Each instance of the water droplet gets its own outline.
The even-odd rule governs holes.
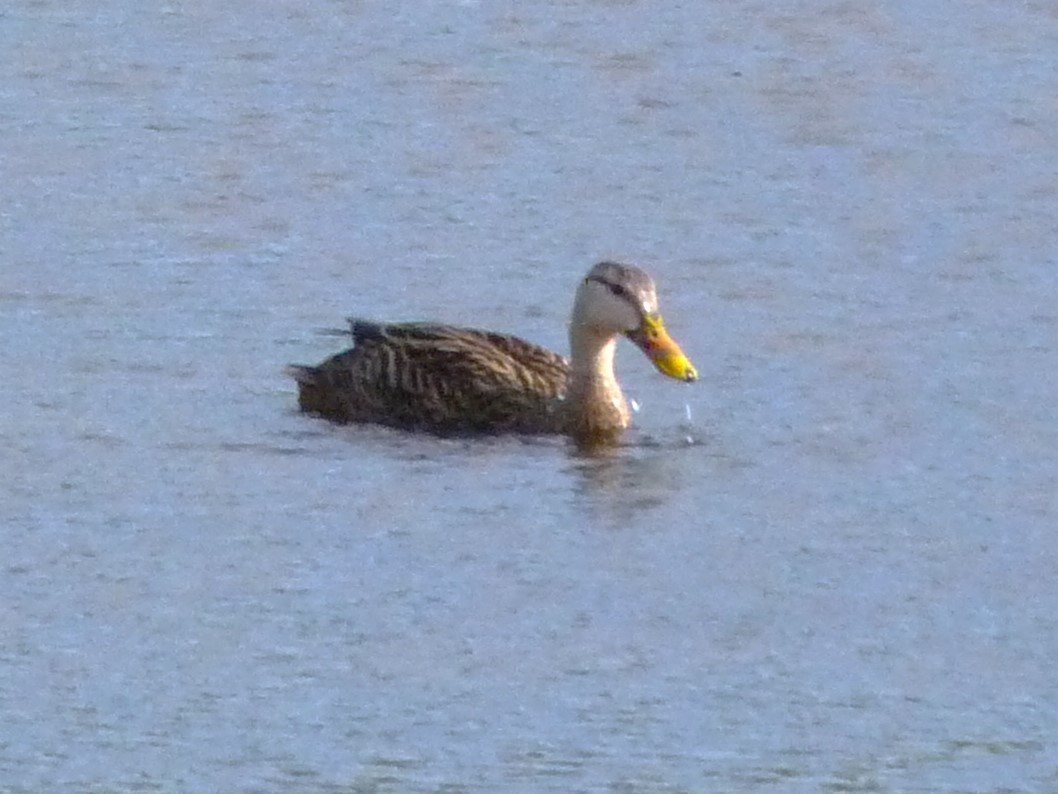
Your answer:
[[[634,413],[640,411],[640,405],[637,400],[636,401],[633,397],[630,401],[630,405]]]

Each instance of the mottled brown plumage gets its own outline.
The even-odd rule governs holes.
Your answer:
[[[427,323],[388,324],[352,321],[353,347],[314,366],[293,366],[289,370],[298,383],[300,408],[338,422],[367,422],[443,434],[519,433],[530,434],[566,433],[582,441],[612,439],[629,423],[629,411],[612,371],[616,336],[624,333],[644,351],[664,374],[687,381],[696,379],[695,369],[665,332],[657,311],[652,279],[638,268],[606,262],[595,266],[578,288],[570,330],[572,362],[553,352],[513,336],[474,329]]]
[[[568,361],[553,352],[511,336],[472,329],[426,323],[380,324],[353,320],[352,330],[355,346],[315,367],[296,367],[301,409],[340,422],[369,422],[442,434],[502,432],[527,433],[562,432],[559,399],[564,393],[569,371]]]

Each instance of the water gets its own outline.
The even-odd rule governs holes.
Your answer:
[[[0,594],[0,791],[685,792],[709,791],[1036,792],[1058,789],[1056,523],[1056,112],[1058,20],[1045,3],[910,4],[442,3],[397,8],[386,4],[15,2],[0,12],[0,248],[4,564]],[[284,364],[322,360],[342,342],[315,329],[339,326],[346,315],[473,323],[563,349],[573,285],[596,259],[635,260],[656,273],[667,323],[703,376],[694,387],[662,380],[629,345],[619,351],[619,376],[640,407],[625,446],[600,458],[580,456],[561,440],[436,440],[375,428],[337,428],[298,414]]]

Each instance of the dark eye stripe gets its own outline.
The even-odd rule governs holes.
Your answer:
[[[638,312],[642,314],[643,310],[639,303],[631,293],[622,285],[611,282],[603,278],[596,276],[588,276],[585,281],[594,281],[605,286],[610,290],[612,294],[626,301]]]

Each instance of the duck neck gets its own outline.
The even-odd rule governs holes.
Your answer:
[[[627,404],[614,374],[614,358],[617,339],[614,335],[601,334],[590,328],[573,322],[570,329],[571,363],[568,397],[573,415],[574,434],[585,433],[611,432],[622,429],[628,425],[630,419]]]

